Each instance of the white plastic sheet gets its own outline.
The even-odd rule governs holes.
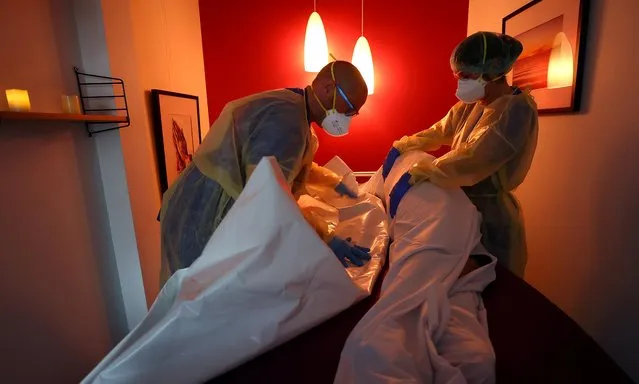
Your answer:
[[[369,294],[381,267],[388,243],[387,220],[380,199],[364,194],[355,202],[340,201],[338,234],[352,237],[358,244],[372,248],[372,260],[365,267],[344,269],[331,251],[304,220],[290,193],[275,159],[266,157],[259,164],[242,193],[201,254],[191,267],[177,272],[167,283],[144,320],[104,358],[102,362],[85,378],[84,383],[196,383],[208,380],[286,341],[338,313]]]
[[[429,183],[423,183],[410,189],[399,204],[397,214],[391,224],[390,267],[383,284],[380,299],[354,328],[343,349],[335,383],[342,384],[415,383],[494,383],[494,353],[488,334],[485,310],[479,294],[494,278],[495,259],[480,246],[480,214],[460,189],[445,190]],[[364,188],[384,194],[386,199],[397,181],[414,163],[428,155],[421,152],[409,152],[398,159],[384,184],[378,172]],[[471,253],[487,255],[491,263],[458,278]]]

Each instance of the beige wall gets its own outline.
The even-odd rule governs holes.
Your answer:
[[[0,361],[0,381],[9,383],[76,382],[106,353],[113,343],[108,324],[107,308],[101,283],[99,256],[103,255],[102,235],[95,232],[100,200],[99,168],[96,164],[96,143],[86,135],[83,124],[28,122],[19,123],[5,120],[0,123],[0,255],[2,262],[0,273],[0,342],[2,353]],[[5,108],[4,88],[29,89],[33,111],[60,112],[60,94],[77,92],[72,66],[79,63],[80,56],[75,28],[73,10],[68,1],[50,0],[15,1],[3,0],[0,4],[0,34],[2,38],[2,57],[0,61],[0,110]]]
[[[579,114],[541,118],[539,143],[531,172],[518,193],[524,207],[530,254],[526,279],[570,315],[608,351],[611,355],[635,380],[639,381],[639,255],[639,205],[637,201],[639,182],[635,168],[639,161],[639,116],[636,112],[639,104],[635,90],[639,87],[639,78],[632,73],[639,67],[639,56],[634,37],[639,31],[635,16],[639,13],[639,3],[635,0],[593,0],[587,52],[583,111]],[[469,33],[479,30],[501,31],[501,18],[527,2],[523,0],[470,0]]]
[[[159,238],[156,216],[160,200],[151,138],[148,105],[144,93],[153,87],[200,95],[202,123],[208,121],[197,1],[79,0],[34,0],[18,2],[0,0],[0,29],[3,39],[0,67],[0,89],[23,88],[30,90],[33,111],[60,112],[60,94],[78,93],[72,68],[76,64],[86,71],[125,78],[130,104],[132,127],[88,138],[82,124],[54,123],[18,123],[4,120],[0,126],[0,176],[4,182],[0,191],[0,240],[3,265],[0,280],[2,323],[0,342],[6,349],[0,367],[3,379],[8,382],[78,382],[144,314],[140,260],[144,273],[147,298],[150,303],[158,292]],[[165,8],[167,22],[156,26],[156,11]],[[7,107],[2,92],[0,108]]]
[[[151,121],[149,91],[155,88],[199,96],[202,136],[208,131],[208,113],[198,4],[198,0],[102,0],[107,37],[113,72],[126,79],[132,126],[121,131],[122,142],[136,233],[147,301],[150,306],[159,291],[160,250],[159,223],[155,220],[161,203]]]

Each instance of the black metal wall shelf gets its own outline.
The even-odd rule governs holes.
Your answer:
[[[83,113],[79,116],[96,117],[84,119],[87,132],[90,137],[95,134],[119,129],[130,126],[130,120],[124,83],[123,79],[85,73],[74,67],[81,101],[81,106]],[[98,100],[101,99],[107,100],[111,99],[114,103],[121,98],[124,107],[102,108],[97,108],[90,105],[92,100]],[[121,88],[121,94],[112,94],[116,86]],[[108,127],[101,129],[94,129],[95,125],[104,127],[106,124]],[[108,114],[108,112],[115,112],[115,115]],[[105,119],[106,115],[110,118]],[[101,112],[97,115],[95,112]]]

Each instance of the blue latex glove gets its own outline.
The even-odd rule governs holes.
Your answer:
[[[358,246],[351,243],[351,238],[342,239],[336,235],[328,244],[331,249],[343,265],[344,267],[348,267],[347,259],[353,264],[357,266],[362,266],[364,262],[370,260],[370,249]]]
[[[384,181],[386,178],[391,170],[393,165],[397,158],[401,155],[400,151],[396,148],[392,147],[388,153],[384,161],[382,169],[382,174]]]
[[[356,193],[352,191],[342,182],[341,182],[333,189],[341,196],[347,196],[353,199],[355,199],[358,197],[357,193]]]
[[[394,218],[396,214],[398,206],[403,197],[406,193],[411,187],[410,180],[411,176],[409,172],[405,172],[401,177],[395,185],[392,190],[390,194],[390,202],[389,211],[391,218]]]

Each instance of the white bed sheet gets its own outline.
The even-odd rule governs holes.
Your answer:
[[[488,332],[485,309],[479,293],[495,278],[494,267],[497,260],[488,254],[480,244],[480,215],[461,189],[445,190],[427,182],[410,189],[399,204],[397,214],[390,227],[392,241],[389,256],[389,271],[384,280],[380,299],[354,328],[343,349],[335,383],[342,384],[414,383],[493,383],[495,358]],[[390,192],[397,181],[415,162],[430,155],[420,152],[409,152],[398,159],[385,183],[379,171],[361,188],[385,198],[388,204]],[[488,255],[490,263],[458,279],[470,253]]]

